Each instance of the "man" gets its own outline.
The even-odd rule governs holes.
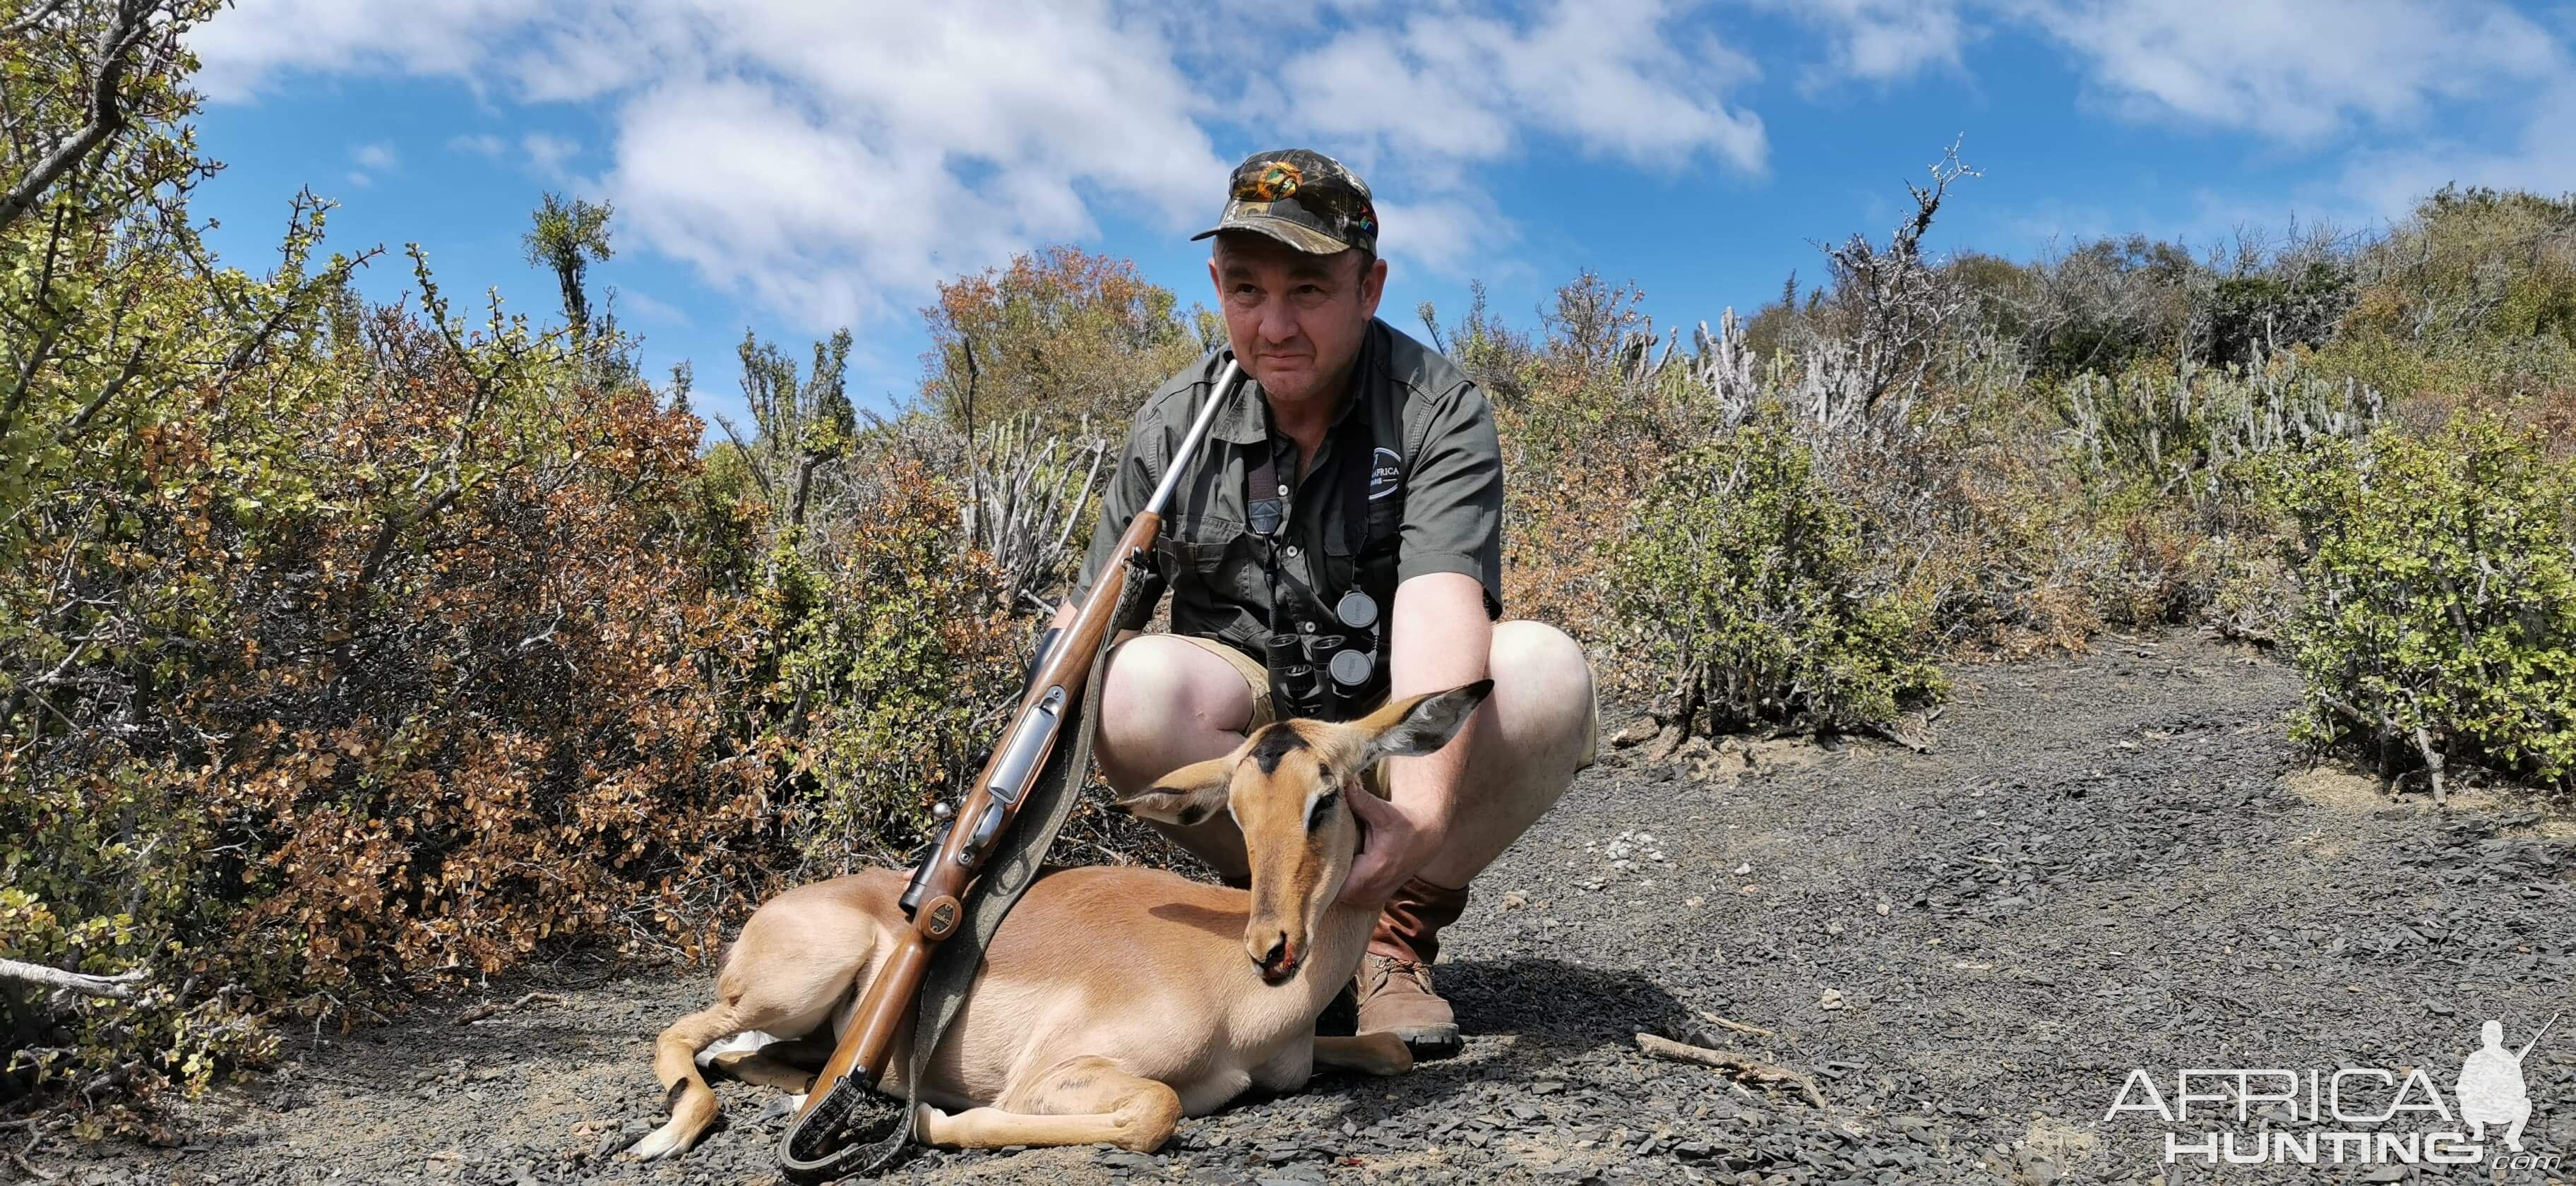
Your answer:
[[[1500,618],[1501,462],[1486,399],[1453,364],[1375,318],[1388,267],[1376,254],[1377,221],[1367,186],[1335,160],[1308,150],[1256,153],[1235,169],[1215,240],[1209,265],[1229,340],[1161,387],[1137,415],[1075,592],[1054,620],[1064,626],[1151,490],[1230,357],[1247,374],[1169,504],[1150,582],[1173,593],[1172,634],[1128,636],[1109,656],[1094,751],[1112,788],[1134,794],[1168,771],[1231,751],[1252,728],[1285,717],[1353,718],[1387,698],[1494,678],[1495,690],[1454,742],[1435,755],[1387,762],[1380,794],[1350,796],[1365,836],[1342,900],[1384,909],[1355,985],[1359,1033],[1394,1032],[1425,1056],[1454,1053],[1461,1043],[1452,1011],[1431,987],[1440,931],[1466,907],[1469,882],[1560,797],[1576,771],[1593,762],[1598,714],[1591,670],[1579,646],[1555,627]],[[1241,838],[1229,816],[1193,826],[1156,826],[1238,886],[1249,879]]]

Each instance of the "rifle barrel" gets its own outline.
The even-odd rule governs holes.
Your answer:
[[[1176,449],[1173,458],[1157,488],[1143,508],[1145,512],[1159,516],[1211,424],[1215,414],[1230,396],[1240,372],[1239,362],[1229,359],[1213,385],[1207,406],[1203,408]]]
[[[2563,1014],[2563,1010],[2558,1012],[2554,1012],[2551,1018],[2525,1043],[2516,1056],[2517,1062],[2521,1061],[2538,1042],[2543,1037],[2550,1031]]]

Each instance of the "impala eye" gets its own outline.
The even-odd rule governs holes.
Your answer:
[[[1319,826],[1325,815],[1336,802],[1340,792],[1338,786],[1318,796],[1311,807],[1306,827],[1311,831]]]

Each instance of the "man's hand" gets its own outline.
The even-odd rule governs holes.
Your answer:
[[[1441,839],[1436,828],[1414,818],[1405,809],[1361,787],[1353,787],[1344,795],[1360,827],[1359,849],[1339,899],[1340,904],[1373,907],[1382,905],[1437,853]]]
[[[1382,800],[1358,788],[1347,797],[1362,829],[1361,849],[1339,901],[1355,905],[1383,905],[1407,881],[1439,861],[1475,734],[1482,727],[1473,715],[1445,747],[1427,756],[1385,759],[1389,798]],[[1441,571],[1412,577],[1399,585],[1390,621],[1390,698],[1448,690],[1489,676],[1492,626],[1484,611],[1482,586],[1475,577]],[[1477,870],[1470,867],[1454,874],[1462,882]]]

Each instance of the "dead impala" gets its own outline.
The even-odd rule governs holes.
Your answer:
[[[1314,1020],[1355,974],[1379,908],[1336,903],[1362,837],[1345,796],[1372,793],[1364,776],[1385,758],[1430,754],[1448,743],[1493,687],[1490,680],[1400,700],[1352,723],[1286,720],[1254,732],[1231,754],[1178,769],[1118,807],[1138,815],[1187,825],[1227,810],[1239,824],[1251,862],[1248,893],[1141,867],[1067,867],[1038,878],[995,934],[967,1001],[928,1066],[917,1132],[931,1144],[959,1147],[1109,1143],[1148,1153],[1162,1146],[1182,1116],[1209,1114],[1252,1086],[1275,1091],[1301,1087],[1317,1064],[1391,1075],[1411,1068],[1411,1055],[1396,1036],[1317,1037]],[[690,1148],[717,1120],[718,1102],[698,1070],[701,1051],[730,1036],[756,1030],[790,1041],[710,1059],[740,1079],[804,1093],[896,934],[912,926],[897,905],[907,874],[877,870],[796,888],[760,906],[722,962],[716,1004],[680,1019],[658,1037],[654,1062],[671,1118],[629,1150],[638,1159],[667,1157]],[[880,1091],[904,1095],[909,1039],[900,1042]]]

